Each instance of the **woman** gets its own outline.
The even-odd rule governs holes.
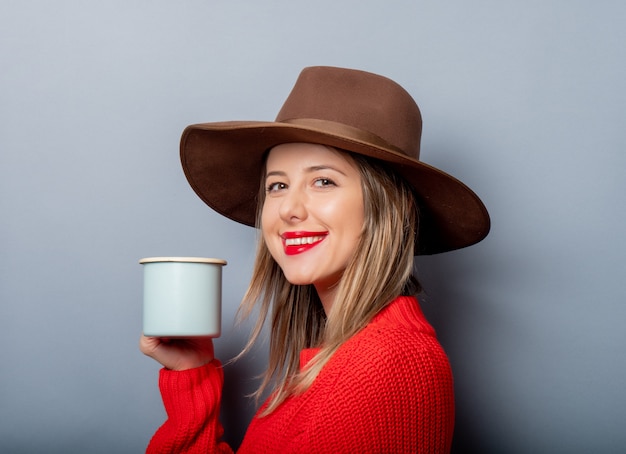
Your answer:
[[[449,452],[454,422],[453,384],[448,360],[414,295],[421,289],[412,275],[413,255],[439,253],[471,245],[483,239],[489,231],[489,217],[483,204],[467,186],[445,173],[419,161],[421,114],[413,99],[402,87],[387,78],[361,71],[328,67],[314,67],[303,70],[275,122],[228,122],[193,125],[186,129],[181,140],[181,159],[187,178],[198,195],[216,211],[238,222],[259,227],[261,233],[251,282],[242,302],[243,316],[250,315],[254,306],[260,304],[260,316],[248,347],[256,340],[266,319],[271,319],[269,367],[257,395],[272,385],[272,393],[251,422],[239,453]],[[152,452],[232,452],[221,440],[222,429],[218,420],[223,374],[209,338],[174,341],[142,337],[141,350],[161,363],[160,386],[168,418],[154,436],[148,450]]]

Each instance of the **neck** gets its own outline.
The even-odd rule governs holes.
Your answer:
[[[329,287],[316,285],[315,288],[325,312],[327,316],[328,316],[332,307],[335,297],[337,287],[336,285]]]

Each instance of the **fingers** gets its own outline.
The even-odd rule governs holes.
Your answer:
[[[139,346],[142,353],[154,359],[165,367],[172,370],[184,370],[199,367],[211,362],[214,358],[214,352],[212,339],[208,337],[187,338],[183,339],[176,339],[149,337],[142,335],[140,339]]]
[[[159,345],[163,340],[159,338],[153,337],[148,337],[142,334],[139,341],[139,347],[141,352],[147,356],[152,357]]]

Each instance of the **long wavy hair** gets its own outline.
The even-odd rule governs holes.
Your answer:
[[[303,392],[310,386],[318,373],[342,344],[366,326],[374,316],[399,295],[415,295],[422,289],[412,273],[418,219],[417,206],[411,187],[399,176],[379,162],[343,151],[357,167],[360,173],[364,205],[364,223],[358,245],[339,282],[331,310],[327,315],[313,285],[293,285],[287,281],[282,271],[271,255],[260,233],[256,259],[250,284],[239,309],[240,320],[246,319],[258,308],[258,317],[247,344],[240,356],[246,353],[260,336],[266,321],[270,320],[269,363],[261,383],[254,395],[258,400],[272,383],[275,388],[262,415],[268,415],[289,396]],[[302,349],[317,347],[321,349],[303,371],[299,370],[299,354]],[[257,212],[257,227],[261,226],[260,216],[265,198],[264,175],[262,175]]]

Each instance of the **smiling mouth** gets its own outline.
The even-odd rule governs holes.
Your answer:
[[[282,237],[284,250],[287,255],[294,255],[302,253],[309,250],[317,245],[324,240],[328,233],[329,232],[318,232],[314,233],[310,232],[286,232],[280,236]]]

